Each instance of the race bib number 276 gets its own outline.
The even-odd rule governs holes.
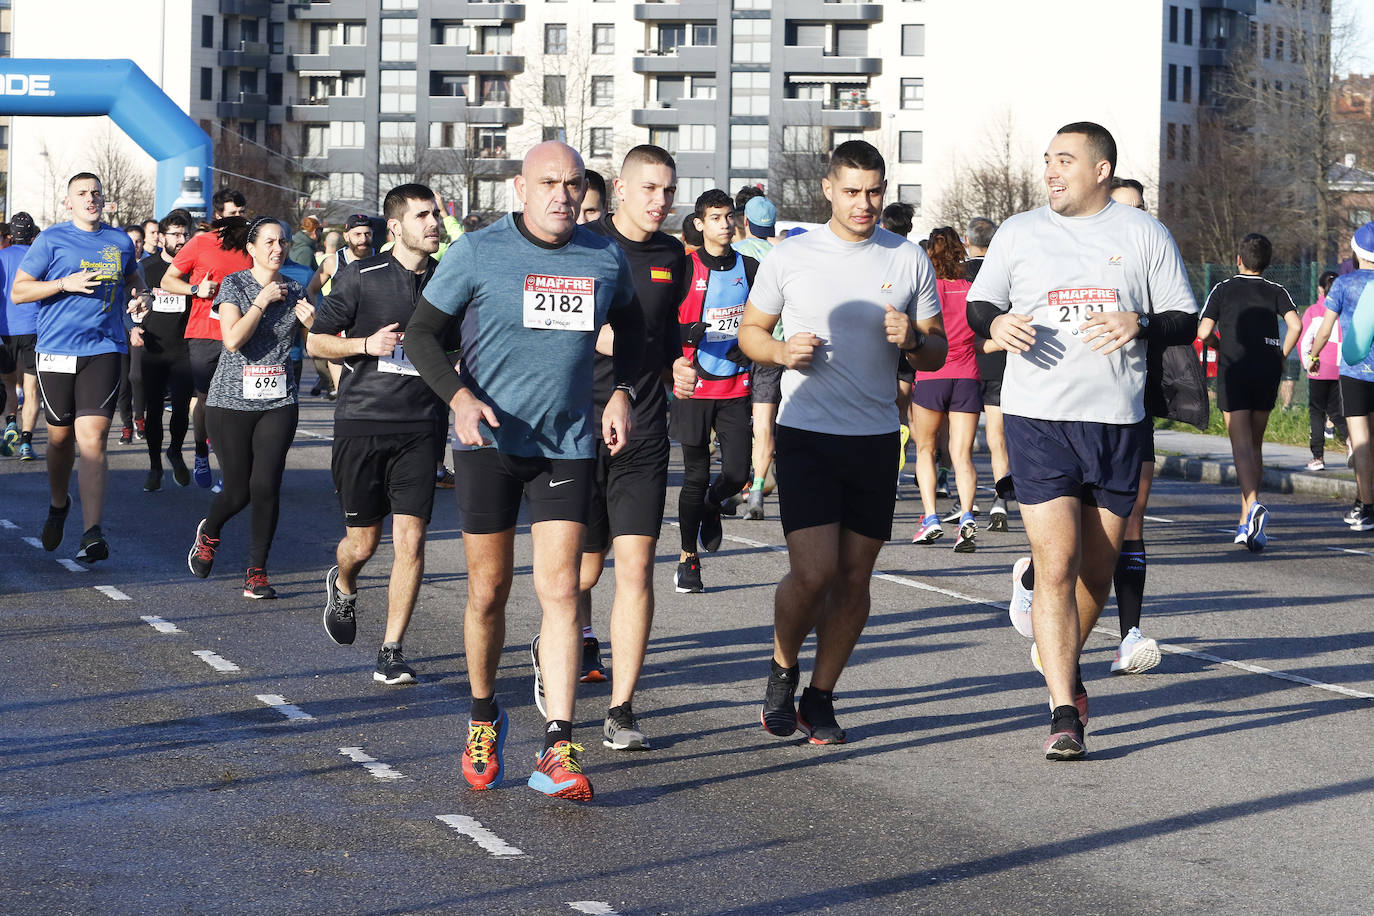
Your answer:
[[[588,332],[595,330],[595,279],[588,277],[567,277],[531,274],[526,276],[523,294],[523,323],[526,328]]]

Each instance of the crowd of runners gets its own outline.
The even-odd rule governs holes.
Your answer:
[[[633,705],[654,616],[656,545],[664,524],[672,441],[680,448],[678,593],[707,592],[701,556],[722,546],[724,515],[763,519],[773,480],[790,564],[775,593],[773,644],[760,719],[767,733],[827,745],[845,742],[832,695],[870,614],[870,580],[880,548],[891,539],[900,473],[912,440],[921,511],[913,542],[930,546],[956,524],[954,552],[973,552],[982,533],[1005,531],[1015,501],[1032,548],[1012,569],[1010,613],[1049,689],[1050,729],[1042,750],[1051,761],[1084,757],[1089,705],[1078,659],[1112,589],[1116,590],[1122,639],[1111,672],[1137,674],[1160,663],[1159,646],[1139,630],[1147,564],[1142,528],[1154,465],[1153,417],[1170,409],[1159,379],[1166,350],[1212,340],[1219,353],[1218,401],[1232,438],[1242,499],[1235,541],[1258,553],[1267,543],[1268,512],[1258,499],[1262,439],[1287,354],[1297,347],[1314,381],[1314,434],[1330,412],[1348,435],[1360,493],[1347,524],[1374,531],[1370,425],[1374,412],[1374,223],[1354,234],[1354,271],[1328,280],[1306,337],[1288,293],[1261,277],[1273,253],[1262,235],[1239,240],[1236,278],[1217,285],[1199,313],[1179,251],[1165,226],[1146,213],[1140,183],[1115,176],[1115,140],[1099,124],[1074,122],[1053,136],[1043,158],[1048,204],[997,224],[984,218],[910,242],[911,207],[885,206],[885,162],[874,146],[855,140],[836,147],[821,185],[832,211],[826,224],[780,234],[776,206],[757,188],[702,193],[677,238],[663,230],[678,188],[674,158],[656,145],[631,149],[610,185],[561,141],[531,148],[513,185],[521,207],[480,230],[459,225],[430,188],[412,182],[389,190],[379,218],[352,215],[325,253],[313,216],[295,226],[250,212],[241,192],[218,191],[208,224],[181,210],[126,229],[106,226],[100,177],[81,172],[66,187],[71,220],[40,231],[28,213],[14,214],[1,258],[8,453],[30,461],[40,404],[47,427],[48,508],[40,539],[49,552],[64,542],[74,467],[83,526],[76,558],[96,563],[112,553],[101,526],[111,419],[121,413],[121,440],[147,442],[149,493],[173,481],[214,491],[201,521],[187,528],[189,571],[210,577],[228,519],[250,509],[245,598],[275,598],[266,574],[307,355],[319,366],[318,393],[335,399],[331,468],[343,524],[334,566],[324,573],[323,629],[340,646],[358,638],[359,574],[377,551],[389,516],[394,547],[375,680],[391,686],[416,681],[402,643],[423,579],[426,535],[437,487],[456,487],[468,584],[463,632],[472,702],[460,767],[472,790],[501,784],[510,719],[495,690],[513,578],[517,518],[528,520],[541,625],[530,646],[534,699],[547,727],[528,785],[552,797],[591,799],[572,730],[578,682],[611,681],[602,743],[623,752],[652,747]],[[592,625],[592,593],[613,553],[609,671]],[[972,454],[982,416],[995,495],[981,529]],[[815,659],[804,687],[798,654],[814,631]],[[954,505],[942,518],[936,497],[950,497],[944,464],[954,471]]]

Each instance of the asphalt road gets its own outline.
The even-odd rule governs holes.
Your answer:
[[[908,543],[919,510],[910,484],[898,506],[897,538],[880,555],[871,622],[837,691],[837,710],[851,742],[831,749],[767,737],[757,723],[769,652],[773,587],[787,567],[774,506],[765,522],[727,521],[724,548],[704,559],[705,595],[675,595],[675,490],[659,551],[657,622],[636,706],[655,750],[632,756],[603,749],[598,736],[609,685],[583,688],[576,731],[597,796],[588,806],[544,798],[524,786],[540,737],[527,645],[538,624],[523,528],[498,695],[514,720],[501,791],[468,792],[457,767],[468,706],[460,633],[465,569],[451,493],[438,497],[423,591],[405,649],[422,676],[416,687],[385,688],[370,679],[381,629],[389,546],[365,572],[358,644],[337,648],[321,631],[322,579],[342,528],[328,473],[330,408],[309,402],[289,462],[282,519],[269,571],[280,601],[241,599],[248,517],[231,521],[211,580],[190,577],[183,558],[211,495],[194,487],[144,494],[142,449],[112,444],[108,562],[76,565],[77,513],[55,555],[32,546],[45,513],[43,464],[0,460],[0,906],[6,913],[1013,913],[1067,912],[1368,913],[1374,796],[1373,538],[1337,525],[1343,504],[1273,496],[1270,549],[1256,557],[1231,544],[1236,493],[1210,485],[1158,480],[1147,535],[1150,565],[1143,630],[1167,645],[1164,663],[1146,676],[1110,677],[1117,621],[1110,605],[1083,665],[1092,703],[1088,761],[1052,765],[1039,752],[1048,724],[1047,694],[1005,612],[1010,564],[1027,549],[1018,519],[1008,534],[984,534],[974,555]],[[597,589],[597,631],[605,634],[613,575]]]

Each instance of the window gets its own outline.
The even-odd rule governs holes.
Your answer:
[[[1262,27],[1262,54],[1265,59],[1271,59],[1271,41],[1272,33],[1270,24],[1264,24]]]
[[[1284,55],[1284,45],[1285,41],[1284,30],[1281,26],[1275,29],[1275,59],[1282,60]]]
[[[592,45],[592,54],[614,54],[614,24],[604,23],[593,24]]]
[[[1191,146],[1192,134],[1191,125],[1187,124],[1182,124],[1180,132],[1180,158],[1184,161],[1191,161]]]
[[[688,124],[681,126],[677,132],[681,150],[710,152],[716,149],[716,130],[715,125],[705,124]]]
[[[431,44],[445,46],[463,46],[467,44],[466,37],[467,33],[462,21],[433,20],[431,24]]]
[[[567,23],[549,23],[545,25],[544,53],[551,55],[562,55],[567,53]]]
[[[827,28],[825,23],[817,22],[788,22],[785,38],[785,45],[789,47],[825,47]]]
[[[379,146],[384,149],[402,150],[408,152],[413,150],[415,146],[415,124],[411,121],[381,121],[379,125]]]
[[[690,98],[695,99],[714,100],[717,96],[717,81],[715,76],[691,76],[690,81]]]
[[[429,93],[430,97],[466,97],[468,74],[462,73],[431,71],[430,76]]]
[[[361,148],[364,144],[364,123],[360,121],[334,121],[329,124],[329,148]]]
[[[782,140],[782,150],[786,153],[809,152],[823,152],[823,129],[818,126],[796,126],[788,125],[783,127]]]
[[[649,140],[650,144],[655,145],[674,155],[679,151],[679,141],[680,137],[678,128],[651,128]]]
[[[676,199],[688,205],[694,205],[696,200],[705,192],[717,186],[716,182],[711,177],[683,177],[679,176]]]
[[[1169,10],[1168,41],[1172,43],[1177,43],[1179,39],[1179,8],[1175,5],[1170,5]]]
[[[566,94],[566,77],[562,75],[545,75],[543,79],[543,104],[551,106],[559,106],[565,104]]]
[[[833,54],[844,57],[859,57],[866,56],[868,52],[868,25],[836,24],[834,28],[834,43]]]
[[[210,15],[203,15],[201,18],[201,33],[200,44],[202,48],[214,48],[214,16]]]
[[[1177,125],[1169,122],[1166,126],[1166,158],[1173,161],[1177,156]]]
[[[479,50],[485,54],[511,54],[513,47],[513,26],[509,25],[485,26],[478,28]]]
[[[1182,101],[1186,104],[1192,104],[1192,91],[1193,69],[1190,65],[1183,68],[1182,95]]]
[[[809,100],[823,100],[825,96],[825,85],[820,83],[790,83],[786,88],[785,97],[789,98]]]
[[[0,125],[0,149],[9,149],[9,143],[8,126]]]
[[[241,20],[240,25],[240,40],[243,42],[259,42],[259,20],[256,18],[246,18]]]
[[[1185,45],[1193,45],[1193,40],[1194,10],[1188,7],[1184,12],[1183,40]]]
[[[365,24],[360,22],[341,23],[339,33],[341,45],[358,46],[366,44],[366,31]]]
[[[463,125],[450,122],[431,122],[429,126],[429,144],[430,148],[448,149],[461,148],[462,129]]]
[[[770,59],[771,19],[734,19],[732,23],[733,31],[733,61],[737,63],[768,63]]]
[[[285,39],[285,23],[279,22],[273,22],[269,24],[269,35],[270,53],[275,54],[282,54],[285,50],[284,37]]]
[[[663,54],[676,53],[677,48],[686,43],[686,25],[681,23],[663,24],[658,27],[658,51]]]
[[[902,56],[923,56],[925,49],[925,26],[921,24],[908,24],[902,26]]]
[[[768,125],[731,125],[730,130],[730,169],[747,170],[766,170],[768,166]]]
[[[656,81],[656,100],[662,103],[668,103],[671,108],[671,103],[684,96],[685,86],[685,77],[659,77]]]
[[[382,0],[381,6],[382,10],[414,10],[418,8],[417,0]]]
[[[213,99],[213,72],[212,68],[200,68],[200,99],[204,101],[209,101]]]
[[[382,70],[381,75],[381,90],[379,111],[383,113],[413,113],[415,109],[416,83],[416,72],[412,70]]]
[[[327,54],[329,48],[334,42],[336,34],[336,28],[333,24],[317,23],[311,26],[310,54]]]
[[[1178,76],[1176,64],[1169,64],[1167,70],[1167,100],[1171,102],[1177,101],[1177,78]]]
[[[610,157],[612,153],[612,129],[607,127],[590,128],[589,148],[591,157]]]
[[[475,138],[478,155],[482,158],[505,158],[507,146],[507,132],[505,127],[499,128],[481,128],[477,129]]]
[[[417,39],[417,20],[408,18],[401,19],[392,18],[381,20],[382,34],[381,61],[413,61],[416,55]]]
[[[921,213],[922,197],[922,185],[918,184],[900,184],[898,187],[898,198],[899,202],[909,204],[913,206],[915,210],[915,215],[919,216]]]
[[[485,104],[490,103],[504,105],[509,102],[509,78],[502,76],[482,76],[479,87],[480,93],[479,104]]]
[[[612,105],[614,95],[613,76],[592,76],[591,81],[591,97],[590,102],[593,107],[607,107]]]
[[[555,125],[542,127],[541,138],[544,142],[556,140],[562,142],[566,142],[566,132],[564,127]]]
[[[329,177],[329,195],[332,200],[360,200],[363,196],[363,174],[358,172],[343,172],[341,173],[331,173]]]
[[[716,46],[718,42],[718,32],[716,23],[696,23],[691,26],[692,46]]]
[[[899,136],[899,162],[920,163],[923,159],[923,131],[900,131]]]
[[[770,74],[766,72],[732,72],[731,77],[732,90],[731,115],[754,115],[767,116],[769,109],[769,86]]]
[[[924,105],[924,78],[901,78],[901,109],[922,109]]]
[[[268,72],[266,78],[266,83],[268,102],[269,105],[279,105],[283,104],[283,74],[279,73]]]
[[[366,94],[364,73],[343,73],[339,80],[339,94],[348,97],[362,97]],[[413,71],[411,75],[413,82]]]
[[[305,125],[302,129],[304,156],[309,157],[322,157],[328,154],[329,146],[329,125]]]

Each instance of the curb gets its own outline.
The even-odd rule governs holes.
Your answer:
[[[1273,492],[1321,497],[1350,502],[1357,498],[1357,486],[1354,480],[1323,476],[1310,472],[1289,470],[1268,466],[1263,468],[1262,487]],[[1156,454],[1155,476],[1197,482],[1238,486],[1233,462],[1185,455]]]

